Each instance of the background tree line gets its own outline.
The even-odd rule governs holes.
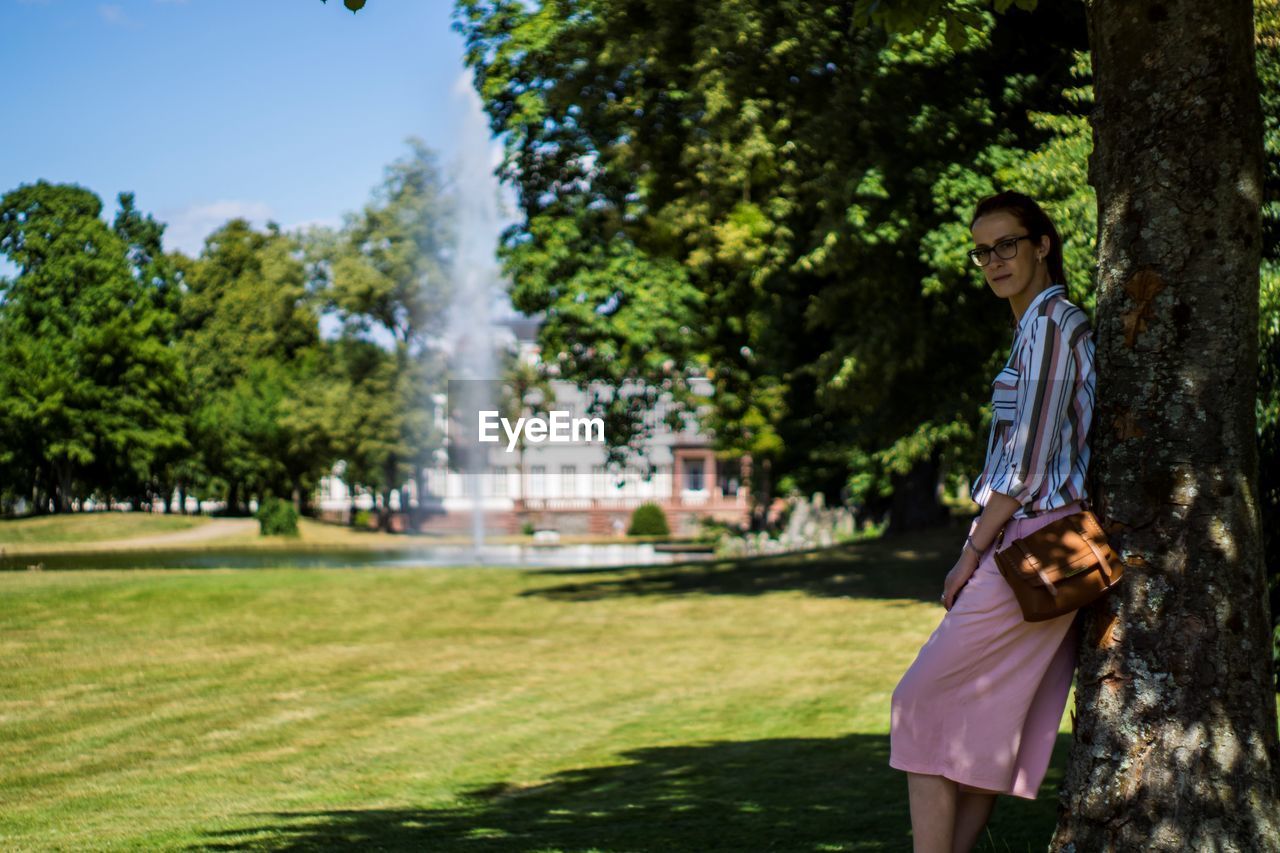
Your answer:
[[[453,199],[431,151],[412,139],[409,154],[391,165],[371,201],[340,228],[286,234],[274,223],[259,231],[242,218],[229,221],[208,237],[198,258],[163,250],[164,225],[138,210],[132,193],[120,193],[114,221],[104,221],[102,201],[87,188],[38,181],[10,191],[0,199],[0,250],[18,270],[0,285],[0,508],[12,513],[20,498],[33,513],[71,511],[87,499],[161,503],[169,513],[191,498],[226,502],[228,513],[247,513],[249,500],[277,496],[292,499],[304,513],[318,480],[342,460],[344,482],[380,494],[384,525],[391,492],[419,471],[441,439],[433,429],[429,395],[444,388],[446,366],[438,342],[449,297]],[[336,319],[336,334],[322,338],[319,319],[326,312]]]
[[[520,195],[523,218],[506,233],[501,250],[517,308],[548,315],[541,339],[568,377],[616,383],[628,377],[666,388],[697,372],[713,376],[717,392],[709,426],[721,451],[754,456],[757,507],[793,487],[888,510],[899,529],[938,522],[937,486],[964,491],[981,463],[992,379],[1012,344],[1012,322],[965,257],[968,215],[978,199],[1003,188],[1021,188],[1050,207],[1063,234],[1070,296],[1095,317],[1096,200],[1087,178],[1092,90],[1083,5],[1058,3],[998,14],[968,5],[966,24],[896,33],[855,24],[855,6],[808,0],[697,5],[604,0],[573,4],[461,0],[457,19],[493,128],[507,143],[500,174]],[[1280,255],[1280,133],[1268,109],[1268,195],[1263,271],[1258,435],[1265,456],[1275,463],[1280,307],[1276,260]],[[1259,70],[1269,107],[1280,99],[1280,52],[1260,35]],[[1259,5],[1259,33],[1275,30],[1275,7]],[[671,376],[671,364],[686,365],[685,376]]]
[[[541,342],[570,381],[635,382],[688,399],[688,376],[705,372],[717,387],[708,428],[724,454],[751,453],[756,461],[752,486],[761,516],[775,494],[799,487],[890,514],[899,528],[931,523],[941,517],[937,486],[961,492],[981,462],[990,380],[1009,345],[1009,325],[963,258],[967,214],[977,197],[1014,185],[1051,204],[1063,231],[1071,297],[1093,313],[1094,202],[1087,176],[1091,91],[1083,8],[1070,4],[999,15],[975,9],[969,26],[897,33],[854,25],[851,8],[816,2],[737,4],[725,10],[601,0],[570,16],[554,4],[460,2],[459,21],[494,128],[508,143],[502,175],[519,190],[524,215],[501,246],[517,308],[547,315]],[[425,396],[441,389],[442,363],[430,345],[447,305],[450,206],[430,153],[416,140],[365,209],[339,230],[292,235],[234,220],[210,236],[198,259],[162,251],[163,225],[138,211],[127,192],[110,227],[91,191],[38,183],[7,193],[0,216],[0,248],[20,271],[2,286],[0,503],[62,512],[90,495],[147,501],[175,493],[227,502],[232,512],[269,493],[293,498],[303,511],[319,476],[343,459],[345,480],[384,496],[421,470],[435,446]],[[1278,519],[1276,422],[1280,419],[1280,288],[1277,284],[1280,89],[1273,4],[1258,7],[1258,68],[1267,107],[1268,192],[1261,294],[1258,416],[1265,512]],[[649,396],[603,400],[611,440],[636,446]],[[323,310],[340,317],[341,336],[322,341],[318,323]]]

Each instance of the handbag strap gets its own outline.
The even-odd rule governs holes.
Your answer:
[[[1021,551],[1024,560],[1037,567],[1039,571],[1039,562],[1027,548],[1022,539],[1019,539],[1014,541],[1014,545]]]
[[[1106,576],[1109,585],[1112,582],[1113,572],[1107,559],[1103,553],[1087,534],[1083,538],[1094,554],[1099,563],[1101,569]]]

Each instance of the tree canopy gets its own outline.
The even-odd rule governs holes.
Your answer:
[[[408,155],[392,164],[371,202],[340,229],[288,234],[271,222],[264,231],[236,218],[210,233],[198,258],[163,250],[164,225],[138,209],[133,193],[121,193],[113,224],[104,221],[101,200],[84,187],[39,182],[19,187],[0,198],[0,249],[18,269],[0,289],[0,507],[40,512],[76,510],[88,500],[172,504],[173,494],[224,503],[234,514],[271,495],[294,500],[305,512],[321,477],[341,462],[348,486],[380,494],[385,522],[391,494],[421,474],[443,440],[432,425],[431,395],[444,387],[446,367],[439,340],[450,295],[452,232],[447,186],[428,148],[411,138]],[[320,316],[327,311],[336,319],[337,335],[320,335]]]
[[[756,477],[757,500],[766,505],[776,486],[843,494],[860,503],[911,489],[911,471],[972,468],[977,423],[1006,335],[978,277],[964,267],[965,217],[975,200],[1000,185],[1041,174],[1046,161],[1061,168],[1041,181],[1051,203],[1061,197],[1072,213],[1085,204],[1072,180],[1067,138],[1080,132],[1087,104],[1072,70],[1086,42],[1080,7],[999,16],[973,9],[983,27],[894,35],[864,24],[845,6],[816,2],[678,4],[609,0],[531,7],[510,2],[459,2],[458,18],[480,93],[507,153],[498,173],[518,190],[523,216],[500,247],[517,308],[546,314],[542,343],[559,356],[562,373],[580,382],[634,380],[664,391],[703,371],[716,383],[709,429],[725,453],[750,453],[778,483]],[[1088,293],[1088,235],[1072,243],[1076,295]],[[894,507],[900,521],[933,493],[929,484]],[[985,363],[957,353],[991,352]]]

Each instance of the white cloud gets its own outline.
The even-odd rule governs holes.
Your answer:
[[[235,218],[245,218],[258,228],[264,228],[267,221],[273,218],[270,206],[264,202],[254,201],[221,200],[210,203],[190,206],[177,211],[159,211],[155,218],[168,224],[163,238],[166,250],[179,250],[194,257],[201,251],[206,237],[229,220]]]
[[[205,239],[229,220],[236,218],[246,219],[257,229],[264,230],[268,221],[279,221],[269,204],[258,201],[221,200],[209,203],[194,205],[177,210],[160,211],[156,215],[157,220],[166,224],[164,244],[167,251],[179,250],[191,256],[198,255],[203,248]],[[318,217],[280,225],[283,232],[297,232],[308,227],[342,228],[343,220],[339,217]]]
[[[98,13],[103,20],[110,24],[123,24],[127,21],[123,8],[115,4],[100,4],[98,7]]]
[[[313,227],[319,227],[333,229],[340,229],[344,223],[340,217],[328,217],[326,218],[316,218],[299,221],[282,227],[282,230],[288,232],[294,232]]]

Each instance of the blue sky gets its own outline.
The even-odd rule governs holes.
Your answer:
[[[205,235],[231,216],[243,215],[260,225],[270,218],[287,229],[310,223],[334,224],[366,202],[387,164],[407,151],[404,139],[415,134],[440,153],[442,167],[452,169],[466,112],[479,110],[463,60],[463,41],[451,28],[452,0],[371,0],[362,12],[353,16],[338,0],[64,0],[0,0],[0,65],[6,85],[0,152],[0,193],[39,179],[80,184],[99,194],[110,217],[119,191],[134,191],[139,207],[167,224],[166,247],[197,253]]]

